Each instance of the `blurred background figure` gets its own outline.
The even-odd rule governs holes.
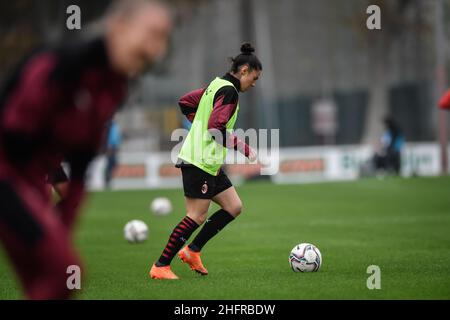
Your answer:
[[[390,117],[386,117],[384,120],[385,130],[380,141],[380,150],[375,154],[373,159],[376,171],[379,173],[385,173],[399,175],[401,170],[401,152],[404,145],[404,138],[402,132],[400,128],[394,119]]]
[[[182,127],[187,130],[191,130],[190,129],[192,125],[192,124],[188,119],[184,118],[182,120]]]
[[[439,106],[441,109],[450,110],[450,88],[441,98],[439,102]]]
[[[114,171],[118,163],[118,154],[122,140],[121,130],[119,125],[115,119],[113,119],[109,127],[106,148],[106,152],[105,152],[107,164],[105,169],[104,180],[106,188],[110,189]]]

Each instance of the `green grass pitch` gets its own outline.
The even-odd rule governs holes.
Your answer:
[[[203,260],[210,273],[206,278],[192,272],[176,258],[173,263],[173,269],[182,279],[178,281],[157,281],[149,279],[148,272],[153,261],[158,258],[172,228],[184,216],[184,198],[181,190],[160,190],[93,193],[87,202],[76,233],[76,243],[84,260],[86,269],[81,291],[76,297],[80,299],[450,299],[450,178],[392,178],[385,180],[367,179],[356,182],[306,185],[275,185],[267,183],[249,183],[237,188],[244,203],[244,213],[204,248]],[[293,273],[288,264],[288,256],[291,249],[300,242],[311,242],[319,247],[323,256],[322,269],[316,273]],[[22,296],[4,252],[0,250],[0,299],[16,299]],[[128,244],[123,237],[123,227],[130,219],[141,219],[149,225],[149,239],[143,244]],[[149,203],[155,196],[166,196],[173,202],[174,212],[166,217],[157,217],[149,213]],[[368,290],[365,284],[369,276],[366,272],[368,265],[378,265],[381,269],[381,290]]]

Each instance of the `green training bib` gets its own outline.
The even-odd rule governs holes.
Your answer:
[[[198,108],[191,127],[178,156],[180,158],[212,175],[216,176],[224,163],[227,155],[227,148],[220,144],[221,140],[216,142],[208,130],[208,122],[213,109],[214,99],[215,95],[222,87],[229,86],[233,86],[231,82],[220,78],[216,78],[209,85],[205,91],[199,103]],[[233,115],[226,125],[227,132],[232,133],[236,120],[239,109],[239,103]],[[223,138],[220,135],[219,139]]]

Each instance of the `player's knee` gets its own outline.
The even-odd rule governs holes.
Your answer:
[[[243,205],[241,201],[238,201],[240,202],[236,204],[234,209],[234,213],[236,217],[237,216],[241,214],[243,210]]]
[[[206,214],[199,216],[197,222],[198,225],[202,225],[206,220],[207,218],[207,214]]]
[[[234,203],[230,205],[223,209],[225,210],[235,217],[239,216],[241,213],[243,209],[243,205],[241,201],[239,200],[240,201],[235,201]]]

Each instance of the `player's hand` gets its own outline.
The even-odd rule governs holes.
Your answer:
[[[270,167],[272,162],[271,157],[265,153],[260,153],[262,154],[258,154],[258,162],[261,166],[266,167]]]
[[[251,163],[253,163],[257,161],[258,160],[258,156],[257,152],[253,148],[249,147],[249,151],[248,158]]]

